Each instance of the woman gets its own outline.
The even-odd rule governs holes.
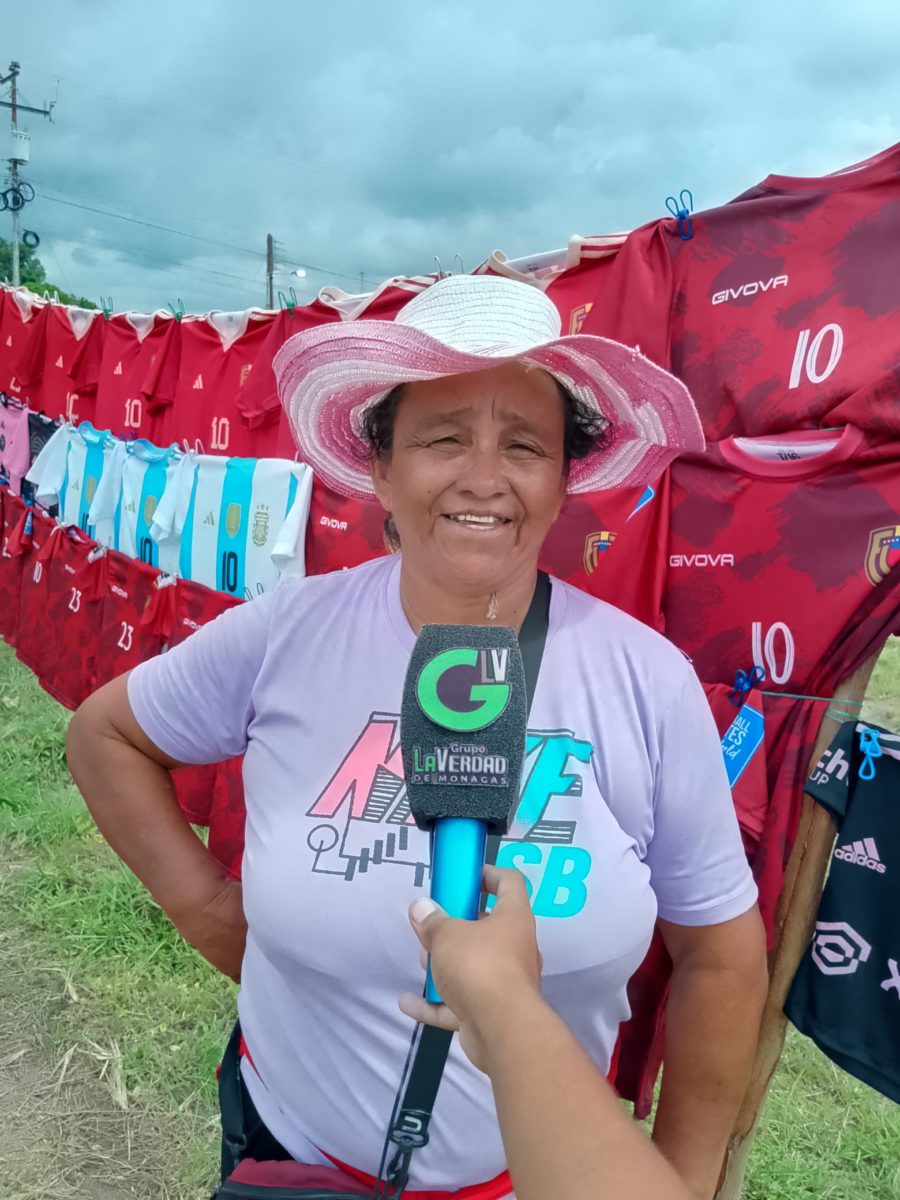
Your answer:
[[[409,885],[427,886],[429,839],[408,823],[398,741],[400,697],[411,648],[423,623],[521,625],[535,589],[538,552],[567,492],[648,482],[681,450],[703,445],[696,414],[683,386],[628,348],[593,337],[560,338],[558,313],[543,293],[515,281],[479,276],[445,279],[411,301],[394,323],[363,321],[307,331],[290,340],[275,359],[276,374],[302,456],[339,493],[377,499],[392,517],[401,552],[346,572],[298,581],[226,614],[176,648],[96,693],[72,719],[69,748],[71,769],[102,832],[200,953],[242,984],[238,1007],[247,1050],[241,1073],[268,1140],[306,1164],[338,1161],[374,1176],[409,1039],[394,997],[421,984],[415,940],[403,917]],[[692,668],[667,641],[622,614],[554,580],[546,645],[530,718],[526,786],[498,864],[519,867],[529,879],[544,961],[544,994],[604,1072],[628,1007],[625,989],[658,923],[674,961],[665,1081],[655,1129],[656,1142],[698,1196],[710,1196],[751,1058],[765,983],[763,939],[713,723]],[[454,1047],[436,1104],[430,1143],[413,1157],[411,1187],[469,1192],[480,1200],[506,1195],[505,1158],[488,1083]],[[178,766],[243,754],[247,820],[242,886],[227,881],[178,811],[167,772]]]
[[[472,1062],[490,1078],[516,1200],[542,1200],[551,1195],[581,1200],[690,1200],[686,1187],[625,1112],[614,1093],[540,993],[541,962],[526,887],[518,871],[485,868],[485,889],[498,898],[488,921],[468,922],[452,920],[430,900],[421,897],[410,906],[410,921],[424,949],[430,954],[431,967],[444,1005],[428,1005],[420,994],[401,997],[401,1009],[417,1021],[460,1033],[460,1045]]]

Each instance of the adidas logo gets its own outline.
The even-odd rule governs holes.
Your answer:
[[[204,519],[204,524],[214,526],[216,522],[214,514],[211,509],[208,515]]]
[[[58,368],[63,368],[64,364],[62,355],[60,355],[56,361],[54,365]]]
[[[201,374],[198,374],[192,386],[192,390],[203,390],[203,386],[204,387]]]
[[[886,867],[880,859],[876,845],[872,838],[865,838],[836,848],[833,857],[854,865],[861,865],[880,874],[886,874]]]
[[[117,364],[113,372],[113,376],[120,376],[123,374],[122,365],[121,361],[117,363]]]

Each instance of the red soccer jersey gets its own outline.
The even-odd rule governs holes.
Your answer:
[[[180,366],[174,402],[165,417],[164,440],[199,444],[204,452],[247,457],[273,457],[278,449],[278,424],[250,431],[237,406],[240,390],[248,379],[270,329],[274,314],[250,311],[233,313],[215,312],[201,318],[185,319],[180,323]]]
[[[87,336],[98,313],[92,310],[49,303],[33,316],[31,335],[20,352],[15,367],[17,379],[31,407],[42,411],[50,417],[62,417],[74,423],[94,419],[94,398],[91,394],[79,395],[70,374],[82,340]]]
[[[307,525],[306,544],[306,572],[309,576],[356,566],[385,554],[384,531],[385,512],[377,501],[363,502],[341,496],[326,486],[319,478],[314,476],[310,513]]]
[[[811,431],[754,439],[727,439],[701,457],[680,459],[673,465],[669,562],[665,607],[667,636],[689,655],[704,682],[733,683],[736,671],[764,671],[762,689],[772,692],[807,693],[835,638],[853,630],[865,600],[900,560],[900,444],[871,445],[860,431],[848,426],[841,431]],[[767,737],[777,736],[787,703],[768,704]]]
[[[416,295],[430,287],[439,277],[435,274],[410,277],[398,276],[387,279],[370,293],[349,294],[336,287],[328,286],[322,289],[313,307],[333,310],[334,316],[344,321],[363,319],[393,320],[399,311]]]
[[[11,645],[15,645],[15,638],[20,600],[23,557],[16,547],[13,535],[25,518],[26,506],[20,497],[11,493],[8,488],[0,485],[0,636]]]
[[[96,342],[87,344],[82,359],[77,359],[73,370],[75,386],[80,393],[93,387],[96,397],[93,424],[100,429],[107,429],[120,438],[144,437],[153,440],[160,433],[160,427],[142,393],[141,386],[151,348],[161,342],[169,322],[157,314],[124,313],[113,316],[103,322],[102,348],[98,359]]]
[[[4,391],[25,403],[29,402],[29,391],[17,380],[16,373],[20,358],[24,354],[37,327],[34,320],[46,304],[24,288],[12,290],[5,290],[0,329],[0,391]],[[39,403],[31,407],[40,408]]]
[[[309,305],[295,305],[274,314],[251,367],[234,398],[234,405],[248,434],[277,426],[276,456],[294,457],[294,441],[290,433],[278,393],[272,361],[285,342],[299,332],[340,319],[338,308],[316,302]]]
[[[244,601],[210,589],[193,581],[179,579],[171,590],[174,611],[167,649],[172,649],[223,612]],[[186,766],[173,772],[172,779],[179,804],[191,823],[210,826],[214,792],[219,764]]]
[[[156,584],[162,574],[153,567],[110,550],[107,557],[106,588],[102,603],[101,624],[97,647],[96,686],[101,685],[159,653],[166,643],[170,627],[167,610],[161,601]],[[159,619],[161,608],[163,620]]]
[[[16,656],[42,680],[46,666],[53,661],[54,632],[48,617],[50,587],[45,568],[46,555],[41,556],[46,547],[52,553],[52,544],[63,534],[63,528],[55,520],[30,507],[12,538],[14,545],[22,557],[21,587],[15,637]]]
[[[639,346],[644,354],[681,377],[691,391],[710,441],[736,434],[759,435],[839,423],[832,413],[851,396],[858,402],[840,409],[840,423],[851,422],[869,432],[900,434],[900,412],[894,392],[882,402],[865,387],[900,358],[900,276],[892,250],[900,239],[900,144],[862,163],[821,179],[772,176],[726,205],[693,216],[693,239],[681,240],[674,219],[654,222],[632,233],[604,280],[583,330]]]
[[[567,497],[560,515],[550,531],[542,549],[540,562],[543,569],[578,588],[619,608],[659,631],[665,629],[662,608],[666,573],[669,509],[669,477],[667,473],[647,488],[618,488]]]
[[[102,617],[102,607],[107,585],[107,554],[76,527],[66,527],[61,535],[48,540],[41,552],[47,588],[47,623],[49,652],[42,662],[39,678],[42,686],[62,704],[74,711],[90,694],[95,686],[97,653]]]
[[[535,285],[546,293],[559,310],[563,336],[580,333],[593,302],[618,251],[628,238],[626,233],[585,238],[573,237],[566,248],[511,260],[498,250],[473,273],[499,275]]]

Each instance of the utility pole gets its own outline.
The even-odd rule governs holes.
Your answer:
[[[9,158],[11,183],[10,190],[15,198],[9,206],[12,213],[12,263],[13,285],[18,288],[20,281],[19,211],[23,205],[19,190],[19,166],[29,160],[28,134],[18,132],[17,119],[19,110],[44,116],[52,120],[52,104],[47,108],[36,108],[18,103],[17,90],[17,81],[21,68],[18,62],[12,61],[9,66],[9,75],[0,79],[0,86],[11,84],[10,101],[0,100],[0,107],[11,108],[11,157]]]
[[[267,264],[266,268],[267,280],[267,307],[270,311],[274,309],[274,241],[273,235],[267,234]]]

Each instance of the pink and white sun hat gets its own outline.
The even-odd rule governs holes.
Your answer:
[[[571,465],[567,491],[577,493],[652,482],[679,453],[705,448],[700,421],[689,392],[681,382],[628,346],[592,335],[561,336],[560,314],[546,294],[526,283],[489,275],[454,275],[418,294],[390,321],[365,319],[315,327],[296,334],[279,349],[273,364],[279,392],[303,460],[337,493],[362,500],[373,497],[368,447],[361,434],[361,415],[399,384],[482,371],[513,360],[544,369],[573,394],[608,419],[606,444]]]

